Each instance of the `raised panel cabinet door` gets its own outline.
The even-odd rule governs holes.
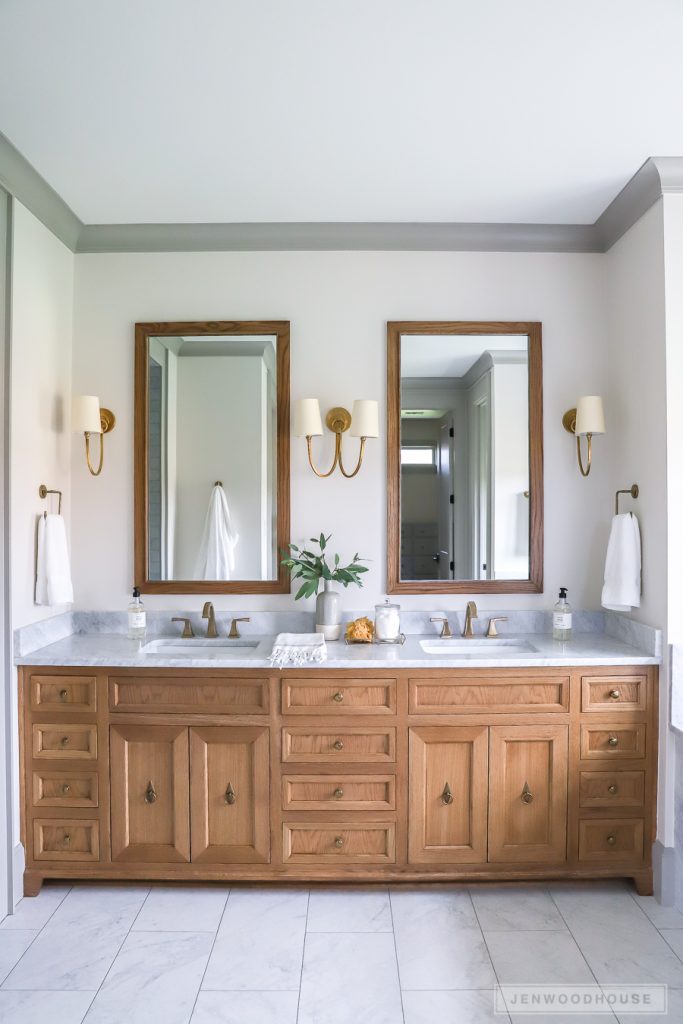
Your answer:
[[[494,726],[490,728],[489,862],[560,863],[566,861],[568,725]]]
[[[458,727],[435,726],[409,729],[409,860],[413,863],[482,863],[486,861],[487,851],[488,726]]]
[[[192,861],[203,863],[270,863],[269,756],[269,729],[265,727],[226,727],[190,728],[191,830]]]
[[[190,862],[189,810],[189,745],[188,730],[186,726],[116,725],[110,728],[111,793],[111,826],[112,860],[117,861],[137,861],[147,863]]]

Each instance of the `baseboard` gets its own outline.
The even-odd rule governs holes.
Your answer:
[[[13,846],[12,863],[12,873],[13,893],[14,907],[23,896],[23,876],[25,868],[25,852],[22,843],[18,843]]]
[[[674,906],[676,902],[676,859],[674,847],[667,847],[658,839],[653,845],[653,859],[654,893],[655,897],[660,904],[667,906]]]

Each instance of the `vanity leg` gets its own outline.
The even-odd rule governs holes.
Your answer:
[[[33,897],[38,895],[41,890],[43,882],[43,876],[37,872],[28,870],[24,872],[23,879],[23,891],[25,897]]]
[[[653,882],[653,874],[651,869],[634,875],[633,878],[637,894],[643,896],[652,896],[654,891]]]

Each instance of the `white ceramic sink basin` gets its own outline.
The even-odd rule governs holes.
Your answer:
[[[212,639],[202,638],[162,638],[151,641],[140,648],[140,654],[184,658],[202,658],[213,657],[218,658],[233,657],[243,657],[247,650],[257,648],[259,640],[250,640],[241,638],[233,640],[222,637]]]
[[[496,657],[524,653],[532,653],[538,651],[533,645],[526,641],[513,638],[494,638],[474,637],[476,638],[429,639],[420,641],[420,646],[425,653],[432,654],[458,654],[484,658],[492,656]]]

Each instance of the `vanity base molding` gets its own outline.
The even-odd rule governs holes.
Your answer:
[[[655,837],[657,745],[657,669],[647,665],[568,668],[301,670],[23,667],[20,671],[22,786],[22,837],[26,851],[25,894],[36,895],[44,879],[321,882],[424,882],[632,878],[640,894],[652,893],[651,847]]]

